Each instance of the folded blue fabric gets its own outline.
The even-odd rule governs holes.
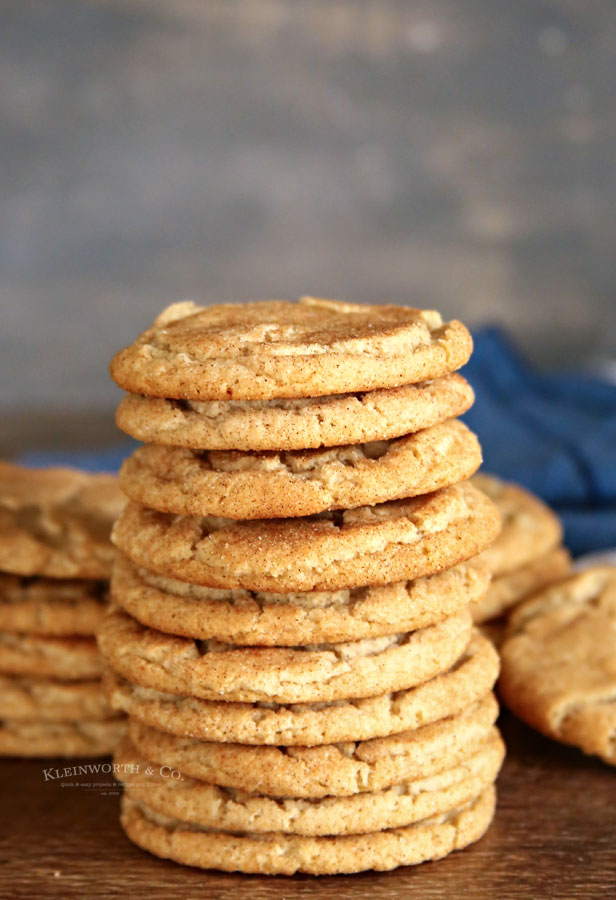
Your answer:
[[[567,546],[577,554],[616,546],[616,387],[582,374],[545,374],[536,372],[521,357],[506,337],[498,329],[485,329],[475,334],[475,349],[472,359],[463,372],[476,390],[476,403],[464,418],[478,435],[483,447],[485,469],[506,479],[518,482],[545,499],[563,517]],[[88,452],[34,452],[23,455],[21,462],[32,465],[72,465],[92,471],[115,471],[136,444],[126,442],[115,448]]]
[[[579,373],[546,374],[537,372],[526,363],[504,335],[496,329],[486,329],[475,335],[475,353],[463,372],[476,390],[476,403],[464,418],[482,442],[485,469],[506,479],[518,482],[546,500],[560,515],[564,523],[566,544],[575,555],[616,545],[616,386]]]
[[[139,444],[135,442],[130,442],[126,440],[111,448],[86,450],[43,450],[29,451],[21,455],[17,461],[23,465],[32,467],[63,466],[78,468],[90,472],[108,472],[113,473],[118,471],[123,461]]]

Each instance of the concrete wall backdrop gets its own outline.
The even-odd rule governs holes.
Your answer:
[[[0,408],[22,417],[30,410],[109,410],[118,398],[105,369],[112,352],[133,338],[169,300],[191,297],[205,301],[296,296],[307,292],[367,301],[391,301],[438,307],[473,324],[494,320],[509,327],[533,359],[546,366],[616,352],[616,153],[616,3],[531,0],[312,0],[303,4],[279,0],[5,0],[0,6]]]

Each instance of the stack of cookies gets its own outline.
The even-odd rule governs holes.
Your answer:
[[[104,614],[114,551],[109,539],[111,526],[125,503],[115,478],[63,469],[31,470],[0,462],[0,755],[33,756],[86,756],[111,754],[122,734],[123,721],[109,709],[101,686],[102,662],[93,636]]]
[[[539,498],[517,485],[504,482],[494,476],[481,473],[473,477],[473,483],[491,498],[501,513],[502,527],[500,535],[480,557],[493,576],[490,588],[482,599],[472,605],[473,618],[499,647],[502,642],[506,629],[506,620],[511,611],[527,598],[548,585],[565,577],[571,570],[570,554],[562,545],[563,531],[560,521],[554,512]]]
[[[308,300],[199,307],[189,302],[171,306],[134,344],[116,355],[110,371],[118,384],[130,392],[118,409],[118,426],[146,443],[123,465],[121,485],[131,499],[112,536],[122,553],[113,572],[111,609],[98,632],[112,706],[130,714],[128,736],[115,757],[125,786],[121,824],[132,841],[157,855],[194,866],[262,873],[332,873],[387,869],[442,857],[477,840],[491,823],[495,781],[505,751],[494,723],[498,710],[492,691],[499,664],[493,646],[473,629],[469,606],[483,597],[490,578],[485,566],[473,560],[499,533],[500,518],[493,502],[467,480],[481,463],[477,438],[456,418],[472,404],[472,390],[455,370],[468,361],[471,339],[461,322],[444,323],[436,312]]]

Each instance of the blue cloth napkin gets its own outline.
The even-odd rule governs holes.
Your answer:
[[[585,375],[572,373],[550,374],[538,373],[525,362],[503,333],[496,329],[485,329],[475,334],[475,349],[472,359],[463,372],[476,390],[476,403],[464,418],[478,435],[483,447],[485,469],[506,479],[518,482],[545,499],[563,518],[567,545],[575,555],[616,546],[616,387]],[[34,452],[23,455],[21,462],[32,465],[71,465],[94,471],[115,471],[136,444],[126,442],[113,449],[87,452]]]
[[[486,328],[475,336],[475,352],[463,372],[476,390],[476,403],[464,418],[478,435],[483,448],[485,470],[521,484],[547,501],[560,515],[564,523],[566,544],[575,555],[616,546],[616,386],[579,373],[539,373],[528,365],[501,331]]]
[[[78,468],[90,472],[108,472],[113,473],[118,471],[124,459],[135,449],[140,445],[136,442],[126,440],[111,448],[86,450],[37,450],[29,451],[21,455],[17,461],[21,464],[32,467],[63,466]]]

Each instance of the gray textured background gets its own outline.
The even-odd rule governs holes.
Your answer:
[[[437,307],[472,324],[493,320],[509,325],[531,357],[546,365],[616,352],[616,190],[615,3],[489,0],[253,2],[190,0],[21,0],[0,3],[0,286],[1,318],[0,406],[19,419],[28,410],[79,409],[104,416],[118,397],[105,372],[111,352],[132,339],[169,300],[192,297],[203,301],[296,296],[307,292],[368,301],[385,300]]]

